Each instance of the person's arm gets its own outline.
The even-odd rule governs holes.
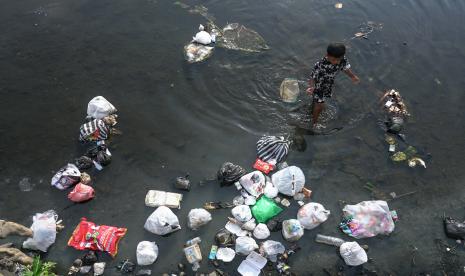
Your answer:
[[[306,90],[309,95],[312,95],[314,91],[315,87],[314,88],[315,82],[313,78],[310,78],[308,81],[308,86],[307,90]]]
[[[343,71],[345,72],[344,73],[351,78],[352,82],[356,84],[360,82],[360,80],[358,76],[353,73],[351,69],[347,69]]]

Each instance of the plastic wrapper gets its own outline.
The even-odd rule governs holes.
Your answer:
[[[101,225],[97,225],[94,223],[89,221],[85,218],[81,218],[79,225],[75,229],[71,237],[68,242],[68,246],[73,247],[78,250],[83,250],[104,251],[109,253],[113,257],[115,257],[118,251],[118,244],[121,238],[125,236],[128,229],[111,226]]]
[[[330,214],[330,211],[325,209],[324,206],[318,203],[311,202],[302,206],[299,210],[297,214],[297,218],[301,224],[304,228],[310,230],[315,228],[327,220]]]

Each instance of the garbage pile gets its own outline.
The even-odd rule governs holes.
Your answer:
[[[401,151],[399,149],[400,145],[405,144],[404,135],[401,133],[404,128],[405,122],[410,115],[402,97],[398,91],[393,89],[388,91],[382,96],[381,101],[386,115],[385,124],[387,129],[387,133],[385,139],[386,142],[389,146],[389,152],[392,153],[391,160],[395,162],[402,162],[407,161],[408,166],[413,168],[419,165],[426,168],[426,162],[418,156],[417,150],[412,145],[405,145],[405,149]]]

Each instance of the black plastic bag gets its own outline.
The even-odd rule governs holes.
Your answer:
[[[246,174],[247,172],[245,169],[238,165],[228,162],[227,162],[222,165],[217,174],[218,180],[219,180],[221,185],[230,185],[234,183],[239,180],[242,176]]]
[[[401,132],[403,128],[405,122],[403,118],[398,116],[394,116],[394,117],[389,118],[386,124],[389,133],[397,134]]]
[[[454,219],[450,217],[445,217],[444,220],[444,225],[447,238],[448,237],[454,239],[458,239],[462,240],[465,239],[465,222],[459,222]]]
[[[93,165],[92,159],[87,156],[82,156],[80,157],[75,159],[75,163],[76,167],[80,170],[90,169]]]
[[[109,165],[111,162],[111,155],[107,153],[107,150],[103,151],[104,150],[97,152],[96,160],[100,165],[105,166]]]

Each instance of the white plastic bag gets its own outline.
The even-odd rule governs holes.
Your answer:
[[[138,265],[149,265],[153,264],[156,260],[158,256],[159,250],[157,244],[154,242],[144,241],[140,241],[137,247],[136,253],[137,261]]]
[[[258,171],[254,171],[241,177],[239,181],[242,187],[250,194],[255,197],[257,197],[263,193],[264,192],[265,184],[265,177],[262,172]]]
[[[297,214],[297,218],[301,224],[304,228],[310,230],[315,228],[327,220],[330,214],[330,211],[325,209],[324,206],[318,203],[311,202],[302,206],[299,210]]]
[[[181,226],[179,225],[179,221],[177,217],[168,207],[164,206],[160,206],[148,217],[145,223],[144,228],[148,231],[158,235],[164,235],[181,229]]]
[[[265,196],[266,196],[271,199],[276,197],[277,196],[279,191],[278,190],[273,184],[272,182],[267,182],[265,187],[264,192]]]
[[[210,213],[206,210],[202,208],[196,208],[198,209],[193,209],[189,211],[188,218],[188,227],[192,229],[192,230],[196,230],[200,227],[206,224],[213,219]]]
[[[254,239],[246,236],[242,237],[238,237],[236,240],[235,250],[237,254],[247,255],[251,252],[259,248],[257,244]]]
[[[242,229],[241,226],[230,221],[228,221],[225,226],[225,229],[239,237],[248,235],[248,231]]]
[[[33,237],[28,239],[23,242],[23,247],[27,249],[34,250],[39,250],[43,252],[47,252],[47,249],[55,242],[56,238],[56,224],[58,216],[54,210],[50,210],[43,213],[37,213],[33,218],[33,223],[31,229],[33,232]]]
[[[270,235],[270,231],[266,225],[267,224],[259,223],[253,231],[253,236],[258,239],[267,239]]]
[[[269,259],[270,261],[275,262],[277,261],[277,255],[280,254],[284,253],[285,249],[285,247],[279,242],[271,240],[266,240],[268,241],[263,242],[260,247],[260,253]]]
[[[252,218],[252,219],[243,224],[241,228],[248,231],[253,231],[256,227],[257,226],[256,222],[254,218]]]
[[[235,255],[236,254],[234,250],[230,248],[222,247],[217,250],[216,259],[220,260],[224,262],[230,262],[234,259]]]
[[[102,96],[95,96],[88,104],[87,111],[87,115],[92,118],[97,119],[101,119],[117,112],[117,109],[107,100]]]
[[[70,163],[65,166],[61,168],[60,169],[52,178],[51,183],[51,185],[59,189],[60,190],[64,190],[76,184],[80,181],[81,174],[78,168],[73,164]]]
[[[304,188],[305,182],[305,177],[301,169],[295,166],[291,166],[283,169],[273,174],[272,178],[272,182],[277,188],[280,193],[290,196],[293,196]]]
[[[300,239],[304,234],[304,229],[301,225],[299,221],[295,219],[289,219],[291,220],[287,220],[283,221],[282,226],[282,232],[284,239],[290,242],[294,242]]]
[[[208,45],[212,43],[212,39],[211,35],[207,32],[202,30],[203,31],[199,31],[193,38],[193,41],[204,45]]]
[[[340,254],[343,258],[346,264],[352,266],[357,266],[365,263],[369,260],[368,259],[367,255],[364,249],[356,242],[344,242],[340,247]]]
[[[241,205],[234,207],[231,211],[231,212],[235,219],[242,223],[244,223],[252,219],[252,214],[249,206],[247,205]]]

